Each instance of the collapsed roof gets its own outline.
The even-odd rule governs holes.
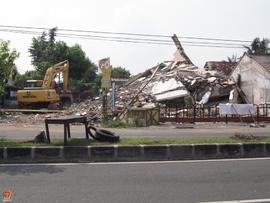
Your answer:
[[[218,61],[210,61],[206,62],[206,63],[204,67],[205,70],[212,70],[217,71],[217,73],[225,77],[229,77],[229,76],[236,67],[237,66],[237,62]]]
[[[177,49],[172,60],[163,62],[156,66],[147,70],[143,73],[141,73],[131,78],[127,83],[125,88],[125,92],[133,92],[134,97],[137,96],[139,101],[143,101],[142,106],[149,101],[142,99],[146,98],[152,102],[166,103],[191,104],[197,103],[200,104],[205,104],[214,99],[224,99],[228,101],[230,92],[233,84],[228,83],[227,80],[226,74],[221,74],[219,69],[215,69],[207,70],[198,68],[193,64],[184,51],[179,41],[178,44]]]
[[[270,55],[256,55],[252,54],[254,55],[249,55],[249,56],[262,66],[268,71],[270,72]]]

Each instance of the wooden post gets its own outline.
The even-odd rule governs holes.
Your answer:
[[[260,112],[259,109],[260,111],[259,106],[257,106],[257,123],[259,123],[260,115],[259,116]]]
[[[67,123],[67,128],[68,138],[71,138],[70,131],[70,125],[71,124]]]
[[[67,125],[68,124],[64,123],[64,145],[67,145]]]
[[[51,143],[50,139],[49,130],[48,123],[46,119],[45,122],[46,134],[48,142],[49,143]]]
[[[205,116],[205,114],[204,103],[202,107],[203,115],[203,119]]]
[[[89,139],[88,129],[87,124],[87,118],[85,116],[85,123],[84,121],[85,129],[86,139]]]
[[[194,104],[193,111],[193,122],[195,125],[196,115],[196,106]]]
[[[176,111],[175,118],[175,122],[178,122],[178,106],[176,106]]]
[[[105,87],[103,90],[103,98],[102,96],[103,104],[102,102],[103,121],[105,121],[106,123],[107,119],[107,90]]]
[[[116,98],[116,92],[115,81],[113,81],[112,84],[112,112],[114,113],[115,112]]]

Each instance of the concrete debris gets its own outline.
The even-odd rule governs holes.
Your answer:
[[[204,67],[205,70],[212,70],[216,71],[217,74],[224,76],[227,78],[229,78],[229,77],[232,72],[236,67],[237,66],[237,62],[233,62],[219,61],[210,61],[206,62],[206,63]]]
[[[183,54],[183,50],[175,52],[173,61],[167,61],[163,63],[159,64],[160,68],[152,80],[145,88],[139,96],[138,98],[147,98],[153,100],[150,102],[167,103],[186,104],[186,100],[190,102],[187,104],[196,104],[219,103],[222,101],[229,102],[230,91],[234,88],[234,83],[229,83],[226,75],[221,73],[220,68],[216,70],[213,68],[207,70],[198,68],[189,60],[185,60],[186,56],[180,56]],[[136,90],[145,85],[149,80],[154,68],[152,68],[132,78],[132,81],[128,82],[126,88],[128,90],[135,90],[130,95],[135,95]],[[221,65],[227,64],[226,62],[222,62]],[[141,99],[138,100],[140,103]]]
[[[156,95],[162,93],[162,92],[166,92],[169,91],[174,90],[180,87],[184,87],[182,83],[180,81],[176,81],[175,78],[170,78],[169,80],[165,81],[164,80],[156,82],[157,83],[153,86],[152,90],[152,94]]]
[[[229,100],[232,101],[234,97],[234,94],[235,90],[234,89],[230,91]]]
[[[146,108],[151,109],[156,107],[156,104],[154,103],[147,103],[144,105],[143,106],[142,108],[148,109]]]
[[[189,94],[187,90],[173,90],[175,91],[170,91],[163,93],[155,95],[156,101],[160,102],[165,101],[172,100],[177,98],[186,97],[184,96],[189,96]]]
[[[65,114],[63,113],[59,113],[41,114],[33,114],[17,112],[13,112],[9,113],[6,112],[2,114],[0,118],[0,123],[4,123],[8,125],[10,124],[15,126],[19,126],[22,124],[44,124],[44,120],[47,118],[55,118],[65,116]]]
[[[82,101],[78,103],[73,103],[69,108],[67,112],[42,114],[42,113],[37,114],[33,114],[16,112],[6,112],[2,113],[0,119],[0,123],[12,124],[12,125],[31,124],[44,124],[44,120],[47,118],[56,118],[73,115],[74,116],[86,116],[90,119],[94,121],[99,121],[102,117],[102,103],[101,99],[97,100],[94,98],[92,99],[87,99]]]
[[[259,125],[255,124],[257,123],[254,123],[250,124],[250,127],[257,128],[259,128]]]
[[[210,90],[204,94],[200,102],[198,103],[201,104],[206,104],[208,102],[211,95],[211,90]]]
[[[218,78],[214,77],[210,77],[209,79],[208,77],[208,82],[212,83]]]
[[[80,113],[81,116],[86,116],[88,114],[85,112]]]
[[[92,99],[83,100],[83,101],[77,103],[73,103],[70,107],[69,110],[71,110],[72,114],[78,116],[86,116],[91,119],[96,120],[97,120],[101,119],[102,115],[102,102],[101,97],[96,98]]]

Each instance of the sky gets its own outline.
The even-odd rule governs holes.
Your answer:
[[[38,0],[9,0],[1,2],[0,25],[15,26],[26,26],[52,28],[55,27],[66,29],[91,30],[117,32],[122,32],[167,35],[190,36],[196,37],[229,39],[252,40],[256,37],[266,38],[270,36],[270,27],[268,22],[270,18],[270,0],[138,0],[134,1],[126,0],[78,0],[74,1],[70,0],[48,0],[44,1]],[[171,60],[176,49],[176,46],[126,43],[57,37],[56,39],[65,41],[69,45],[79,44],[91,61],[97,64],[99,60],[105,57],[110,57],[113,67],[120,66],[127,68],[132,74],[136,74],[167,60]],[[243,54],[244,49],[228,48],[224,48],[194,47],[183,45],[186,52],[195,65],[202,67],[206,61],[215,61],[226,60],[228,56],[235,54],[239,57]],[[16,62],[19,72],[23,73],[28,70],[32,70],[31,60],[28,50],[31,45],[33,35],[29,35],[10,33],[0,31],[0,39],[11,41],[11,48],[15,48],[20,53],[20,57]]]

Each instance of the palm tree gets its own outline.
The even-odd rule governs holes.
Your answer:
[[[227,63],[228,62],[232,63],[237,62],[237,56],[238,55],[234,54],[230,57],[228,55],[227,59]]]
[[[261,38],[255,38],[251,44],[250,47],[245,46],[245,49],[246,47],[248,53],[250,54],[263,55],[270,54],[270,50],[269,45],[270,40],[265,38],[261,40],[259,39]]]

